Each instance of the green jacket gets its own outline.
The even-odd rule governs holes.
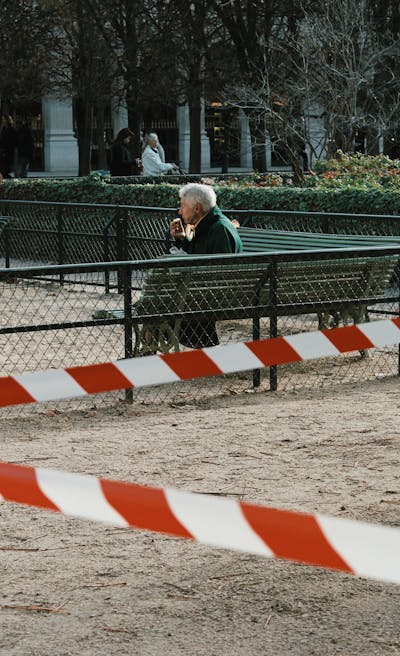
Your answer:
[[[189,254],[207,254],[230,253],[238,253],[242,252],[243,248],[241,240],[237,230],[232,223],[221,211],[217,205],[201,220],[196,229],[194,239],[190,242],[186,239],[176,244],[181,247]]]
[[[196,228],[194,238],[190,242],[186,238],[182,241],[177,239],[175,245],[192,255],[209,254],[240,253],[243,249],[242,243],[236,228],[216,205],[200,222]],[[188,319],[181,322],[179,333],[179,343],[192,348],[202,348],[217,345],[219,341],[215,323],[212,319]]]

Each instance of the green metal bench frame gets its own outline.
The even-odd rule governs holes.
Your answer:
[[[253,339],[260,339],[260,318],[270,317],[270,337],[277,337],[277,321],[279,316],[293,316],[303,314],[317,314],[319,329],[339,325],[340,321],[357,323],[367,319],[367,305],[383,299],[397,260],[397,255],[379,257],[364,256],[322,260],[290,261],[283,262],[235,263],[213,265],[177,266],[150,269],[139,298],[132,306],[132,324],[136,338],[133,356],[179,349],[179,334],[182,321],[205,319],[212,321],[249,318],[253,320]],[[124,318],[122,310],[99,310],[92,316],[96,319]]]

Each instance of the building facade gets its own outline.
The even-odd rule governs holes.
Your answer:
[[[79,158],[74,117],[73,101],[69,98],[61,99],[55,96],[48,96],[42,99],[41,111],[37,111],[31,120],[35,141],[35,158],[31,170],[38,173],[42,171],[47,175],[72,176],[78,175]],[[201,173],[232,172],[247,172],[253,169],[250,129],[248,118],[242,110],[230,111],[229,121],[220,103],[203,104],[201,115]],[[166,152],[167,161],[176,161],[184,171],[189,171],[190,143],[189,105],[181,105],[176,108],[175,115],[166,115],[161,112],[146,117],[143,130],[157,132]],[[119,103],[112,103],[106,123],[106,147],[109,148],[113,137],[124,127],[128,126],[128,114],[126,108]],[[265,142],[267,169],[272,171],[287,168],[267,133]],[[316,150],[323,141],[321,137],[323,126],[320,120],[313,119],[312,136]],[[93,169],[99,168],[96,156],[96,137],[93,141],[92,164]],[[323,157],[322,148],[318,156]]]

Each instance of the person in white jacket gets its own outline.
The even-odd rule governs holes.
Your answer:
[[[159,143],[157,134],[151,133],[147,135],[146,140],[147,144],[142,154],[142,164],[143,166],[142,175],[147,176],[155,176],[164,174],[170,172],[179,173],[179,168],[176,164],[165,162],[165,157],[163,149]]]

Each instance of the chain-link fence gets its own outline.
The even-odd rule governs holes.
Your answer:
[[[396,236],[400,235],[400,217],[395,215],[348,214],[344,213],[274,210],[230,210],[226,213],[231,219],[235,218],[242,226],[267,229],[349,235],[379,235]]]
[[[7,266],[27,266],[35,264],[58,264],[131,260],[153,258],[166,252],[166,238],[170,221],[176,216],[176,209],[92,204],[72,204],[0,200],[0,214],[11,218],[0,232],[0,264]],[[296,212],[269,210],[226,210],[227,216],[238,221],[244,227],[278,230],[325,233],[349,235],[400,235],[400,216],[385,216]]]
[[[17,201],[7,202],[2,201],[0,205],[0,212],[11,219],[4,230],[0,244],[2,248],[1,254],[10,266],[26,266],[30,264],[56,264],[90,262],[98,262],[116,259],[116,216],[119,208],[112,206],[81,205]]]
[[[400,253],[400,248],[380,248],[370,249],[282,253],[267,255],[185,256],[133,262],[5,269],[0,269],[0,297],[2,301],[0,320],[0,371],[2,376],[52,368],[62,368],[187,349],[309,331],[349,323],[399,316],[399,280],[393,276]],[[116,399],[149,402],[187,403],[192,399],[211,394],[234,394],[242,391],[287,389],[372,379],[378,377],[399,375],[399,348],[395,345],[374,349],[367,353],[355,351],[348,354],[265,369],[176,384],[123,391],[48,405],[65,408],[88,407],[100,403],[114,403]],[[3,409],[0,414],[32,412],[32,407]]]

